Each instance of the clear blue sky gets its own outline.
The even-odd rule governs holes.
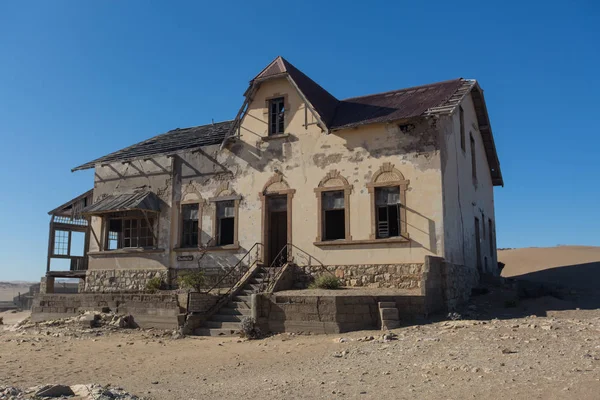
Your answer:
[[[339,98],[343,98],[460,77],[479,79],[485,93],[506,186],[495,190],[498,247],[551,246],[558,244],[600,245],[599,113],[600,73],[600,6],[596,0],[472,2],[450,1],[371,1],[361,8],[348,1],[282,2],[234,2],[76,1],[0,2],[0,153],[3,166],[0,170],[0,280],[37,279],[45,273],[49,210],[92,187],[93,171],[70,173],[72,167],[170,129],[234,118],[249,80],[277,55],[282,55]]]

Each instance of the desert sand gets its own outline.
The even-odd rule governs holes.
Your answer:
[[[579,295],[560,299],[549,296],[531,299],[517,299],[510,284],[489,286],[490,292],[476,297],[461,311],[463,320],[451,321],[442,316],[419,325],[409,325],[393,330],[393,340],[384,340],[380,331],[365,331],[334,335],[296,335],[282,334],[251,342],[236,338],[187,337],[175,340],[170,334],[156,331],[85,329],[75,331],[57,327],[40,326],[20,331],[0,330],[0,383],[23,387],[49,383],[73,384],[92,383],[117,385],[136,395],[152,399],[228,399],[251,398],[274,399],[411,399],[415,398],[430,399],[500,398],[505,399],[598,399],[600,391],[600,311],[596,308],[579,309]],[[521,276],[542,271],[544,265],[554,268],[593,262],[599,250],[553,249],[514,249],[500,253],[500,259],[507,264],[504,273]]]

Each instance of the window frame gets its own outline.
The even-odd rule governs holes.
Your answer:
[[[117,214],[113,215],[108,215],[103,217],[104,229],[104,242],[102,247],[103,251],[109,252],[113,251],[122,250],[140,249],[144,250],[153,249],[157,249],[158,244],[157,227],[159,218],[155,215],[138,215],[137,214],[121,215]],[[135,239],[138,245],[134,247],[130,245],[126,247],[124,244],[125,240],[125,221],[134,221],[132,220],[138,221],[135,228],[137,234]],[[110,232],[117,232],[110,230],[110,220],[120,220],[121,222],[120,234],[117,238],[117,246],[114,250],[109,248],[111,241],[116,239],[110,239]],[[139,246],[140,242],[142,238],[141,234],[142,230],[142,223],[147,223],[146,227],[149,231],[150,236],[143,236],[144,240],[150,238],[152,242],[151,246]],[[129,230],[131,231],[134,229],[131,224]],[[132,235],[128,240],[133,241]]]
[[[178,248],[185,249],[189,249],[200,248],[202,245],[202,225],[203,207],[203,203],[199,201],[186,201],[180,203],[179,210],[179,221],[180,225],[179,232]],[[192,206],[197,204],[198,208],[197,233],[198,238],[196,246],[187,246],[184,244],[185,228],[185,224],[183,208],[187,206]]]
[[[407,204],[406,194],[410,181],[404,178],[404,175],[390,163],[386,162],[382,166],[374,175],[371,182],[367,184],[368,191],[370,195],[371,221],[371,227],[370,240],[379,241],[385,241],[396,240],[400,238],[409,239],[406,208]],[[400,222],[400,229],[399,236],[394,237],[382,238],[377,238],[377,221],[376,188],[382,188],[384,187],[399,187],[399,192],[400,204],[398,205]]]
[[[212,237],[210,241],[206,247],[213,248],[234,249],[239,248],[239,238],[238,234],[239,228],[239,207],[241,199],[240,195],[231,195],[219,196],[209,199],[212,207]],[[225,201],[233,201],[234,212],[233,243],[222,245],[218,239],[219,231],[218,203]]]
[[[398,195],[400,198],[400,190],[399,186],[394,185],[392,186],[382,186],[374,188],[375,196],[375,238],[378,239],[390,239],[395,238],[402,237],[401,231],[402,233],[401,227],[402,221],[400,213],[401,203],[391,204],[386,204],[385,206],[377,205],[377,194],[378,190],[389,188],[398,188]],[[387,219],[388,223],[388,236],[383,237],[379,237],[380,229],[379,230],[380,218],[380,213],[381,209],[385,209]],[[390,208],[395,208],[396,210],[397,228],[398,234],[393,236],[390,233],[391,229],[390,219],[391,221],[390,212]]]
[[[285,134],[285,125],[287,106],[286,96],[279,95],[268,99],[267,98],[268,130],[267,128],[268,136],[272,136],[281,135]],[[274,114],[271,109],[274,103],[281,104],[283,111],[279,111]],[[275,130],[272,129],[274,116],[276,118],[275,125]],[[280,117],[281,112],[283,115]]]
[[[472,176],[473,184],[476,186],[478,182],[477,175],[477,170],[476,153],[475,140],[473,136],[472,132],[470,132],[470,146],[471,162]]]
[[[332,170],[320,181],[318,187],[314,189],[317,200],[317,232],[316,241],[317,243],[324,242],[330,243],[338,241],[351,241],[352,239],[350,228],[350,195],[353,187],[348,182],[337,170]],[[324,239],[325,223],[325,218],[323,206],[323,198],[325,192],[343,192],[344,196],[344,208],[345,236],[343,239]]]

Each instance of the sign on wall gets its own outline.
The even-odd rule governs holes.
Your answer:
[[[177,256],[177,261],[193,261],[194,257],[193,255],[184,255],[180,256]]]

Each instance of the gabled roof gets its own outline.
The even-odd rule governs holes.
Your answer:
[[[253,79],[249,82],[251,87],[256,84],[269,79],[280,77],[288,75],[294,82],[302,93],[320,116],[323,122],[328,126],[332,120],[339,101],[326,90],[282,57],[279,56],[274,60]]]
[[[195,149],[205,146],[217,144],[221,143],[224,139],[226,134],[231,128],[233,121],[226,121],[212,124],[181,129],[178,128],[115,152],[86,163],[72,169],[72,171],[82,170],[92,168],[98,164],[103,164],[118,161],[124,162],[147,158],[153,156],[174,154],[182,151]]]

